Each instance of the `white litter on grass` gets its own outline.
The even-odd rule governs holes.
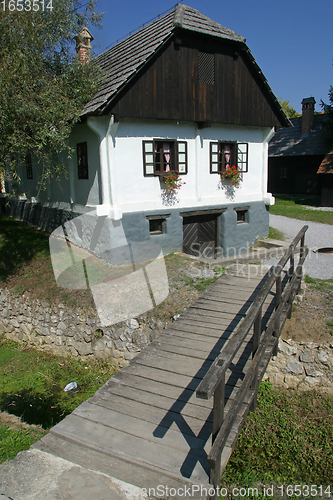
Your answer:
[[[77,384],[76,382],[72,382],[68,384],[67,384],[65,388],[64,389],[65,393],[66,392],[73,390],[77,388]]]

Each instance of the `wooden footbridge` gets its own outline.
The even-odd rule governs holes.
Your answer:
[[[303,263],[307,254],[304,243],[306,225],[296,237],[277,266],[264,274],[259,266],[244,265],[224,275],[201,296],[185,313],[103,386],[96,394],[58,424],[34,447],[141,487],[154,489],[159,485],[177,488],[182,485],[207,487],[211,484],[217,486],[248,412],[255,409],[257,389],[271,356],[277,349],[277,341],[286,318],[290,313],[293,299],[300,286]],[[300,243],[298,266],[294,264],[296,247]],[[206,498],[199,490],[195,497]]]

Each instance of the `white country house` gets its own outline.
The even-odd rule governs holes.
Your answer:
[[[109,217],[122,226],[128,241],[151,241],[161,246],[165,253],[180,251],[197,255],[202,251],[213,257],[215,247],[226,253],[231,247],[237,251],[252,244],[256,238],[268,236],[269,206],[274,200],[267,188],[268,143],[276,127],[288,126],[289,122],[245,42],[243,37],[204,16],[194,9],[185,5],[178,5],[175,9],[146,26],[100,55],[97,60],[104,74],[104,82],[96,96],[84,107],[80,123],[73,128],[70,142],[76,153],[68,163],[68,178],[50,184],[46,191],[41,193],[37,204],[33,204],[39,170],[32,164],[27,165],[22,174],[22,188],[27,198],[11,209],[16,215],[34,221],[39,226],[41,214],[57,214],[49,225],[51,230],[62,221],[96,208],[98,215]],[[183,183],[176,195],[165,196],[165,176],[170,170],[178,171]],[[221,180],[221,173],[233,165],[242,173],[239,187],[233,187],[229,181]],[[81,33],[83,40],[79,46],[81,54],[90,50],[91,34],[86,29]]]

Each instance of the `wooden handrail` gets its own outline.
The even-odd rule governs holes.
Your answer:
[[[302,239],[304,248],[304,242],[303,238],[309,226],[304,226],[294,239],[283,256],[275,267],[271,267],[270,274],[261,290],[259,292],[255,300],[250,307],[246,316],[238,328],[232,340],[228,342],[223,351],[216,359],[199,385],[196,391],[196,397],[203,399],[210,399],[212,396],[222,376],[228,368],[245,339],[256,319],[261,308],[277,278],[281,276],[281,273],[285,265],[292,254],[298,242]],[[302,246],[300,255],[302,255]]]
[[[277,353],[277,346],[279,337],[287,317],[290,317],[292,304],[295,296],[300,290],[303,265],[309,251],[305,246],[305,236],[308,226],[303,226],[290,245],[278,264],[270,269],[268,278],[249,309],[247,314],[233,336],[216,359],[199,385],[196,391],[196,396],[203,399],[208,399],[214,394],[213,417],[212,448],[209,454],[207,463],[211,471],[210,480],[216,488],[219,484],[221,473],[221,454],[240,410],[246,400],[247,411],[255,409],[258,385],[272,355]],[[253,328],[253,358],[226,416],[224,418],[225,374],[236,354],[242,345],[251,328]],[[264,331],[262,333],[262,307],[274,284],[276,284],[275,309]],[[289,280],[282,293],[282,272],[289,259],[290,265],[288,272]],[[296,245],[300,242],[299,261],[296,270],[294,261]],[[263,369],[259,375],[259,366],[266,358]]]

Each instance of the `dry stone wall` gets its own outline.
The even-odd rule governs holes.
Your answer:
[[[28,293],[18,296],[5,289],[0,289],[0,331],[8,339],[34,346],[57,354],[105,359],[111,359],[120,365],[124,365],[131,359],[146,345],[153,340],[166,325],[146,315],[142,316],[139,321],[135,319],[106,328],[102,328],[94,310],[84,310],[59,302],[52,305],[45,301],[36,299]]]
[[[296,388],[303,391],[315,389],[332,394],[333,394],[333,342],[330,343],[320,344],[313,342],[297,342],[293,340],[286,340],[280,339],[278,346],[278,355],[273,357],[267,368],[264,379],[268,379],[276,386],[288,388]]]
[[[5,289],[0,289],[0,331],[8,339],[27,344],[56,354],[76,356],[88,358],[108,359],[122,367],[147,345],[168,325],[147,314],[107,328],[102,328],[94,310],[84,310],[59,302],[52,305],[45,301],[36,299],[27,293],[18,296]],[[279,339],[278,355],[272,358],[268,366],[264,379],[269,379],[275,386],[303,390],[317,389],[333,394],[333,342],[324,344]]]

